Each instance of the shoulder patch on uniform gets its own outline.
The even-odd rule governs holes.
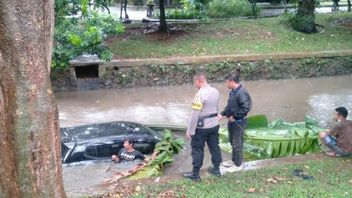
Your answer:
[[[192,107],[192,109],[197,110],[201,110],[203,105],[200,97],[200,93],[198,92],[195,96],[193,100]]]

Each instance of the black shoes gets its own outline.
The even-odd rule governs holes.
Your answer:
[[[188,179],[191,179],[193,181],[198,182],[202,181],[201,180],[199,173],[198,175],[193,174],[193,172],[186,172],[188,173],[184,173],[183,176]]]
[[[221,176],[221,174],[220,170],[213,167],[209,167],[207,170],[209,173],[215,176]]]

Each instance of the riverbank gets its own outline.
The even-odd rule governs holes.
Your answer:
[[[187,124],[190,111],[190,102],[197,90],[190,84],[180,86],[149,87],[113,90],[77,91],[67,92],[56,92],[55,96],[59,110],[60,127],[66,127],[94,123],[99,123],[113,121],[130,121],[148,124],[162,124],[183,125]],[[350,84],[352,83],[352,76],[342,76],[281,80],[249,81],[242,82],[249,91],[254,101],[251,114],[267,114],[270,120],[281,118],[288,121],[302,121],[305,115],[312,116],[321,122],[322,126],[326,126],[331,120],[331,112],[336,106],[344,104],[348,109],[352,109]],[[94,196],[95,190],[82,182],[100,184],[105,178],[97,176],[105,173],[108,164],[99,167],[92,165],[71,167],[64,178],[68,179],[75,178],[65,188],[69,197],[80,197],[70,195],[79,193]],[[189,141],[183,151],[175,156],[174,163],[167,165],[164,170],[164,175],[166,180],[172,180],[181,179],[182,173],[191,170],[192,159],[189,153]],[[228,89],[223,82],[211,84],[220,91],[219,110],[223,109],[227,102]],[[205,149],[204,169],[212,165],[209,152]],[[142,187],[158,179],[154,178],[147,181],[139,180],[134,183]],[[136,189],[136,186],[126,184],[125,189]],[[223,155],[223,161],[231,159],[229,155]],[[297,162],[297,158],[288,158],[292,160],[286,163]],[[271,164],[267,166],[275,167],[280,164]],[[203,178],[208,177],[204,171]],[[246,162],[246,168],[251,166]],[[307,159],[313,159],[312,155]],[[160,181],[165,179],[161,176]],[[261,162],[271,162],[266,160]],[[225,120],[222,124],[226,124]]]
[[[236,54],[232,57],[228,56],[198,57],[183,58],[179,57],[171,61],[166,59],[144,60],[140,60],[136,59],[125,62],[115,61],[101,65],[92,65],[96,69],[92,71],[88,68],[86,68],[88,72],[93,72],[94,77],[78,76],[77,70],[82,66],[73,67],[69,70],[59,70],[53,71],[51,77],[53,86],[56,91],[79,90],[108,89],[159,86],[167,86],[187,84],[192,83],[192,78],[195,72],[201,70],[205,71],[208,75],[210,82],[222,82],[228,74],[232,72],[239,67],[241,70],[241,76],[242,80],[290,79],[342,75],[347,75],[352,74],[352,51],[343,51],[333,54],[330,52],[290,54],[279,54],[270,56],[262,55],[246,55],[239,58]],[[163,64],[153,64],[158,62]]]
[[[230,173],[221,177],[210,176],[206,171],[202,172],[202,182],[196,183],[183,179],[180,175],[156,178],[146,180],[130,181],[126,181],[116,186],[114,192],[107,194],[103,197],[199,197],[300,197],[351,197],[351,192],[350,188],[352,181],[351,158],[332,158],[319,154],[311,154],[292,157],[257,161],[252,163],[259,169],[248,168],[243,171],[235,173]],[[250,167],[248,162],[245,167]]]

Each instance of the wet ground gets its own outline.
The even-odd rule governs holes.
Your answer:
[[[196,90],[192,85],[184,85],[184,86],[110,90],[102,90],[79,92],[56,92],[56,99],[59,107],[60,121],[61,126],[71,126],[94,123],[123,120],[151,124],[163,124],[186,125],[189,117],[191,101]],[[305,79],[261,81],[248,81],[243,83],[252,95],[254,105],[251,114],[265,114],[271,119],[282,118],[288,121],[302,121],[305,115],[309,115],[319,120],[321,125],[325,127],[329,125],[334,107],[345,106],[352,110],[352,91],[350,87],[352,83],[352,76],[338,76],[336,77],[329,77]],[[97,194],[107,189],[98,187],[104,180],[112,176],[112,172],[105,172],[110,165],[110,161],[84,163],[63,167],[64,184],[68,196],[74,197],[86,194]],[[181,173],[191,169],[191,161],[189,141],[187,142],[181,153],[175,156],[175,162],[165,167],[163,178],[174,177],[179,178]],[[245,163],[245,170],[266,166],[270,166],[276,163],[290,163],[306,157],[302,156],[294,158],[288,158],[277,162],[269,160]],[[213,86],[219,89],[221,96],[220,109],[225,107],[228,90],[223,83],[217,83]],[[209,153],[206,151],[203,168],[211,166]],[[124,170],[134,165],[128,164],[114,167],[118,170]],[[223,153],[223,160],[229,160],[231,155]],[[176,136],[183,136],[183,134],[176,134]]]

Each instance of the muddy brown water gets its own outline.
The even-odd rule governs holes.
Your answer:
[[[102,90],[78,92],[55,92],[57,103],[59,107],[60,123],[62,127],[94,123],[114,121],[131,121],[148,124],[159,124],[186,125],[191,111],[191,102],[196,90],[192,85],[169,87],[156,87],[110,90]],[[257,81],[247,81],[243,83],[253,97],[253,108],[251,114],[266,114],[270,120],[282,118],[288,121],[302,121],[305,115],[309,115],[317,119],[322,127],[329,127],[331,123],[331,118],[334,108],[338,106],[345,106],[352,111],[352,76],[337,76],[306,79]],[[63,174],[66,192],[70,198],[86,194],[96,194],[100,192],[99,185],[103,181],[111,176],[111,172],[104,172],[111,162],[107,161],[75,164],[63,167]],[[181,153],[175,156],[175,162],[165,167],[164,174],[178,174],[191,169],[191,162],[189,142],[187,142]],[[224,109],[229,91],[223,83],[212,83],[214,87],[218,88],[221,94],[220,110]],[[210,166],[210,156],[206,151],[203,168]],[[118,170],[124,170],[131,165],[116,166]],[[230,155],[223,153],[224,160],[230,160]],[[177,134],[178,137],[184,134]]]

